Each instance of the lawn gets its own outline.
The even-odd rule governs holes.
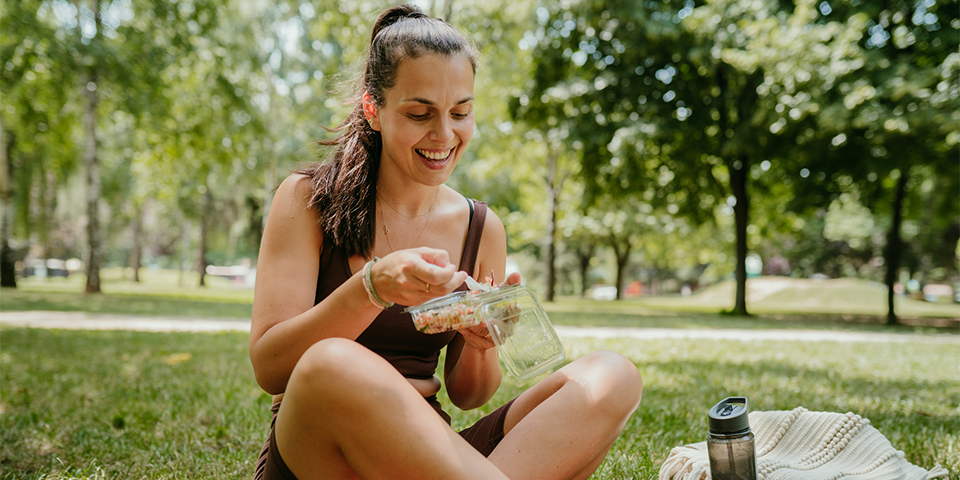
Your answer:
[[[0,479],[126,478],[250,478],[269,419],[269,398],[256,386],[247,354],[247,335],[240,333],[152,333],[117,331],[78,331],[0,328],[2,381],[0,410]],[[715,402],[731,394],[748,396],[754,410],[781,410],[802,406],[814,411],[855,412],[865,417],[915,464],[931,469],[937,463],[950,470],[952,479],[960,478],[960,351],[955,343],[924,342],[920,336],[915,343],[753,342],[697,340],[627,340],[563,339],[571,359],[600,348],[621,352],[636,364],[645,378],[644,400],[594,479],[653,479],[672,447],[705,439],[705,411]],[[523,390],[508,378],[488,408],[462,413],[440,395],[460,428]]]
[[[874,343],[668,339],[655,340],[563,338],[570,359],[598,349],[616,350],[631,359],[645,376],[644,400],[594,479],[653,479],[672,447],[706,439],[706,410],[720,399],[733,394],[749,396],[753,410],[787,410],[802,406],[813,411],[854,412],[865,417],[915,464],[929,469],[938,463],[951,471],[951,479],[960,480],[960,341],[957,305],[930,305],[901,298],[897,301],[914,323],[893,328],[883,325],[883,315],[867,313],[861,305],[883,302],[882,292],[866,281],[762,288],[754,292],[750,305],[759,315],[747,318],[719,314],[728,287],[721,284],[690,297],[647,297],[620,302],[599,302],[566,297],[545,306],[557,325],[646,327],[690,329],[825,329],[911,333],[906,342]],[[256,386],[247,354],[246,333],[166,333],[48,330],[0,327],[0,479],[203,478],[249,479],[269,421],[269,397]],[[249,318],[252,291],[213,277],[205,289],[195,288],[196,279],[173,272],[145,271],[140,285],[128,281],[121,270],[105,270],[102,295],[82,295],[80,278],[23,281],[17,290],[0,290],[1,310],[60,310],[167,316]],[[459,429],[521,392],[524,386],[507,379],[490,405],[464,413],[451,406],[441,391],[441,399]]]

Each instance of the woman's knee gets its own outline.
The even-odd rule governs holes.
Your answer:
[[[642,394],[642,377],[637,367],[628,359],[622,355],[611,351],[595,351],[579,359],[583,364],[579,373],[580,381],[587,382],[590,390],[594,395],[599,408],[610,408],[616,411],[632,413],[638,407]]]
[[[348,382],[361,380],[357,372],[363,372],[365,368],[358,368],[359,365],[380,359],[377,355],[354,341],[348,339],[335,337],[322,340],[309,347],[301,357],[294,369],[290,380],[299,384],[307,383],[329,388],[330,384],[345,387]]]

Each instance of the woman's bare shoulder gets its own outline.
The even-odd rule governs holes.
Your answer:
[[[267,233],[280,233],[276,238],[284,244],[293,240],[289,235],[307,235],[299,238],[318,240],[322,237],[319,230],[319,215],[315,208],[312,208],[313,182],[309,176],[295,173],[287,177],[277,188],[268,215],[267,226]],[[273,240],[275,235],[267,235],[264,240]]]
[[[283,180],[276,190],[275,199],[281,199],[304,204],[308,204],[313,193],[313,181],[311,177],[307,175],[299,173],[292,173]]]
[[[481,277],[486,276],[492,269],[496,274],[496,279],[501,282],[503,277],[507,251],[505,227],[502,222],[493,209],[488,206],[479,247],[479,256],[478,260],[479,264]]]
[[[505,228],[501,220],[493,208],[487,207],[487,211],[483,229],[483,237],[491,236],[497,239],[503,239],[505,242]]]

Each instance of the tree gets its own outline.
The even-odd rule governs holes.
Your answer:
[[[74,146],[75,110],[69,106],[78,91],[62,87],[76,83],[74,73],[68,66],[72,56],[68,47],[55,39],[55,29],[36,14],[42,5],[39,1],[5,2],[0,13],[0,62],[4,67],[0,72],[0,90],[3,94],[2,125],[2,165],[4,177],[2,192],[2,226],[0,230],[0,283],[6,286],[15,286],[13,238],[37,238],[45,254],[51,251],[50,233],[54,230],[57,186],[65,184],[75,170],[76,160]]]
[[[875,213],[887,215],[890,220],[883,251],[887,297],[888,324],[899,323],[894,306],[894,287],[908,250],[902,236],[904,222],[911,216],[918,218],[930,211],[924,222],[931,227],[933,211],[941,222],[939,236],[928,230],[928,239],[918,242],[931,250],[919,256],[946,258],[946,267],[956,270],[954,259],[960,207],[954,199],[928,194],[926,199],[910,199],[912,191],[937,183],[939,190],[956,192],[960,187],[960,113],[955,106],[960,94],[960,37],[960,5],[955,1],[930,1],[910,3],[891,1],[869,2],[859,5],[824,2],[819,5],[820,22],[845,22],[857,25],[859,61],[857,67],[835,78],[835,88],[822,90],[824,111],[817,119],[816,134],[808,136],[806,162],[794,184],[823,198],[836,198],[852,188],[863,198],[863,203]],[[810,196],[798,198],[796,205],[809,206]],[[803,179],[808,176],[818,179],[815,186]],[[925,203],[927,208],[910,208]]]
[[[100,129],[109,117],[106,112],[125,111],[138,118],[147,112],[163,110],[170,98],[159,94],[162,88],[161,72],[170,64],[180,59],[191,47],[189,40],[192,30],[202,33],[217,23],[216,4],[212,2],[198,2],[174,6],[166,2],[147,0],[130,3],[94,0],[87,2],[76,1],[71,5],[75,21],[53,15],[39,1],[31,6],[37,9],[24,15],[43,13],[56,30],[54,34],[72,55],[58,60],[61,66],[77,78],[83,105],[83,155],[86,189],[86,223],[87,251],[85,292],[99,292],[103,242],[100,220],[102,186]]]
[[[591,216],[589,211],[583,211],[580,204],[572,211],[566,212],[564,216],[558,223],[563,240],[563,244],[566,249],[572,251],[576,261],[576,268],[581,282],[579,293],[582,299],[586,297],[586,293],[590,286],[589,271],[591,264],[597,253],[598,248],[603,242],[601,235],[599,222]],[[582,195],[574,195],[578,198]]]

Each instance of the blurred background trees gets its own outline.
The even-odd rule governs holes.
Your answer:
[[[614,286],[617,298],[640,294],[675,294],[727,279],[736,279],[735,313],[747,314],[746,279],[754,275],[859,277],[887,284],[891,322],[895,290],[916,283],[957,283],[960,230],[960,52],[960,4],[949,0],[820,0],[517,1],[423,0],[418,4],[468,33],[484,54],[476,82],[477,126],[473,142],[450,183],[466,195],[488,201],[507,225],[511,262],[547,300],[557,295],[587,295],[596,285]],[[318,158],[314,143],[344,116],[343,96],[368,41],[370,24],[387,2],[164,0],[3,0],[0,15],[0,196],[3,202],[0,246],[3,286],[15,284],[15,264],[22,275],[66,259],[81,259],[88,291],[99,291],[99,264],[129,266],[134,280],[142,266],[199,271],[201,286],[207,267],[254,263],[273,188],[298,164]]]

